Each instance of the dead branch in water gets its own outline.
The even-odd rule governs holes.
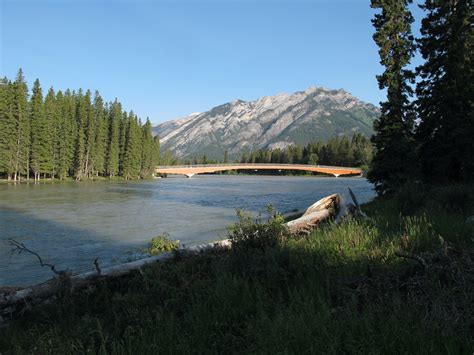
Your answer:
[[[52,270],[51,271],[58,275],[60,275],[66,272],[67,271],[62,270],[60,271],[56,270],[56,269],[55,265],[47,263],[44,263],[40,255],[37,253],[26,247],[24,243],[15,240],[11,238],[9,240],[8,238],[8,243],[13,247],[11,251],[12,253],[16,253],[20,254],[24,252],[29,253],[33,255],[38,259],[41,266],[42,267],[48,267]]]
[[[94,265],[96,270],[99,276],[100,274],[101,276],[101,271],[98,261],[99,258],[97,257],[94,261]]]

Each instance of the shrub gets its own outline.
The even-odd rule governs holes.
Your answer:
[[[149,242],[147,247],[143,251],[151,255],[158,255],[166,252],[170,252],[179,249],[179,241],[170,240],[168,232],[163,234],[155,237]]]
[[[289,233],[284,223],[285,221],[283,216],[273,211],[273,207],[269,204],[268,209],[270,216],[265,222],[260,215],[255,219],[253,219],[250,213],[241,210],[237,210],[238,222],[228,227],[228,237],[231,241],[233,249],[237,251],[241,250],[256,249],[260,249],[261,250],[279,245],[281,241],[287,237]]]

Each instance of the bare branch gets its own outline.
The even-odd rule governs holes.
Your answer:
[[[354,204],[357,208],[359,212],[360,210],[360,205],[357,199],[356,198],[355,194],[353,192],[350,187],[348,187],[349,193],[353,202],[354,202]]]
[[[44,263],[40,255],[26,247],[24,243],[15,240],[11,238],[7,240],[9,244],[13,247],[12,252],[13,253],[17,252],[19,254],[23,253],[21,252],[26,252],[31,254],[37,257],[42,268],[43,267],[49,267],[54,273],[59,275],[64,273],[64,271],[57,271],[54,264]]]
[[[96,270],[99,276],[100,274],[101,276],[101,270],[99,266],[98,260],[99,258],[97,257],[94,261],[94,265]]]

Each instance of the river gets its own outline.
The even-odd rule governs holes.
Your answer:
[[[137,258],[136,250],[144,246],[153,237],[164,232],[188,246],[225,238],[227,225],[236,221],[235,209],[245,209],[255,213],[264,211],[269,202],[280,212],[287,213],[296,210],[302,211],[315,201],[331,193],[346,193],[349,186],[362,203],[376,196],[371,185],[363,178],[354,178],[267,176],[198,175],[192,178],[174,177],[149,181],[125,182],[81,182],[26,184],[12,185],[0,183],[0,285],[15,285],[22,286],[44,281],[53,275],[48,268],[40,268],[38,261],[30,254],[12,254],[6,239],[14,238],[40,254],[45,261],[56,265],[57,269],[67,269],[77,272],[93,270],[93,261],[97,257],[102,268]]]

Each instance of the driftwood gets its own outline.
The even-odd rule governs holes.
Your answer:
[[[312,213],[317,212],[324,210],[331,210],[331,209],[335,211],[339,206],[340,200],[341,198],[339,194],[333,194],[319,200],[308,208],[303,215],[303,216],[308,215]]]
[[[139,270],[147,265],[172,259],[174,256],[174,252],[169,252],[104,269],[100,269],[97,259],[94,261],[95,271],[74,275],[66,273],[62,273],[57,277],[49,280],[41,284],[21,289],[10,287],[0,287],[0,323],[3,316],[7,316],[11,313],[15,312],[19,309],[25,309],[33,305],[39,304],[63,291],[69,293],[76,289],[80,289],[97,280],[122,276],[127,274],[135,270]],[[221,240],[221,241],[195,246],[179,250],[183,254],[197,254],[209,250],[217,248],[226,248],[231,246],[230,240]]]
[[[309,234],[310,232],[315,226],[323,221],[328,220],[331,216],[329,209],[325,209],[320,211],[314,212],[303,216],[295,220],[287,222],[287,226],[290,233],[294,235],[301,234]]]
[[[304,234],[309,234],[314,227],[322,222],[327,220],[333,216],[334,216],[338,209],[340,201],[340,198],[338,194],[333,194],[322,199],[318,201],[309,207],[301,217],[291,221],[287,222],[286,224],[291,234],[295,235]]]
[[[57,271],[53,265],[44,263],[39,255],[26,248],[23,244],[16,242],[12,243],[18,252],[28,252],[36,256],[42,266],[50,267],[58,276],[41,284],[25,288],[5,287],[0,287],[0,325],[3,318],[10,318],[12,314],[17,314],[23,312],[32,306],[42,303],[59,295],[64,295],[88,286],[91,282],[107,278],[119,277],[136,270],[140,270],[147,265],[172,259],[176,252],[166,253],[103,269],[99,267],[98,259],[93,260],[94,271],[73,275],[69,272]],[[354,209],[345,204],[342,196],[338,194],[333,194],[318,201],[309,207],[301,217],[285,223],[292,235],[309,234],[311,230],[324,221],[334,218],[336,223],[342,221],[344,217],[351,214]],[[216,242],[179,249],[179,253],[190,255],[218,248],[231,248],[231,241],[227,239]],[[353,195],[354,202],[358,205]],[[356,210],[361,208],[357,206]]]

